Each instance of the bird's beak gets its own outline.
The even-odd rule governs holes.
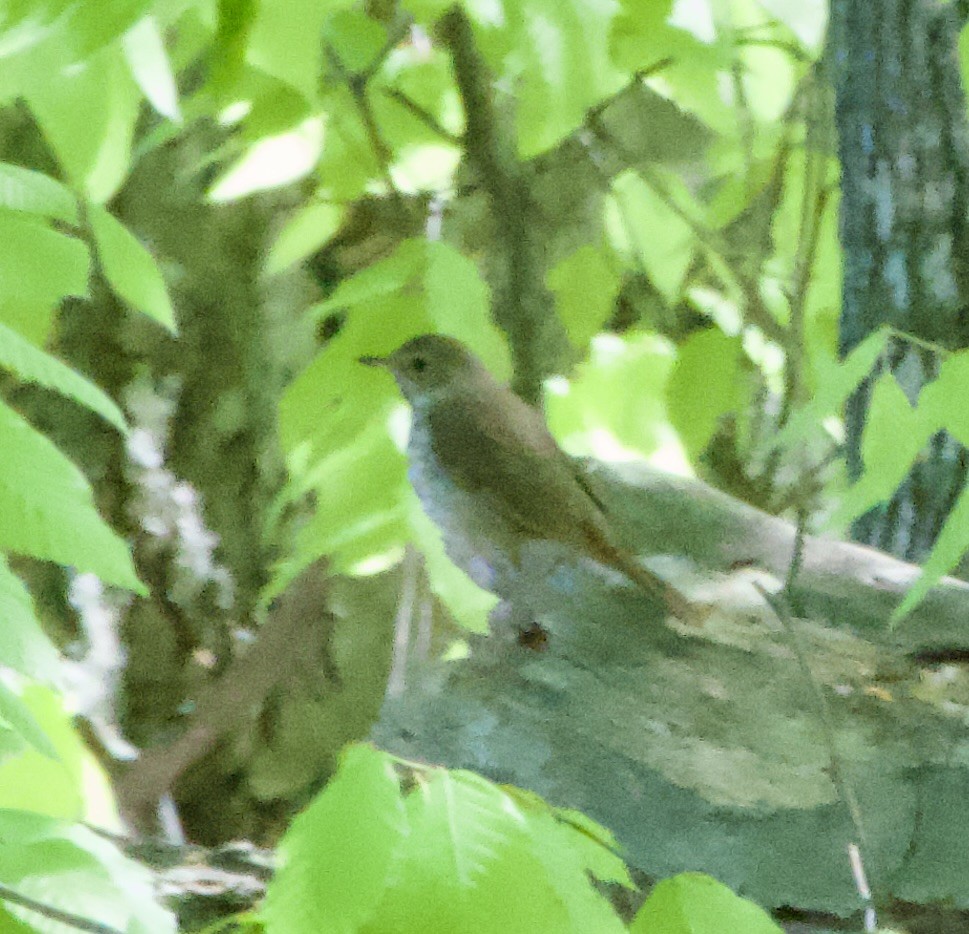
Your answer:
[[[382,368],[387,368],[389,364],[389,358],[385,357],[365,356],[358,359],[358,362],[366,366]]]

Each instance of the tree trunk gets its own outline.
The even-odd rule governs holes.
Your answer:
[[[969,346],[967,207],[969,203],[969,154],[965,99],[956,51],[960,21],[955,9],[918,0],[889,0],[875,5],[864,0],[834,0],[831,10],[830,55],[833,68],[842,175],[841,237],[844,254],[844,283],[840,333],[841,353],[847,354],[872,331],[885,325],[948,349]],[[891,501],[865,514],[855,523],[854,537],[910,560],[921,560],[930,550],[966,477],[966,451],[953,438],[940,432],[918,460]],[[849,475],[856,479],[862,471],[861,444],[873,382],[887,366],[913,403],[924,385],[937,375],[940,353],[901,337],[891,337],[887,355],[850,401],[846,413]]]

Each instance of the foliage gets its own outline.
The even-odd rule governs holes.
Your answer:
[[[345,751],[340,769],[328,786],[293,823],[280,845],[282,863],[271,885],[263,913],[267,932],[368,931],[412,931],[441,930],[549,932],[568,931],[607,932],[627,929],[591,880],[633,886],[609,832],[580,814],[551,808],[535,796],[487,782],[476,774],[406,764],[364,745]],[[768,934],[780,931],[765,913],[705,875],[686,874],[664,881],[651,893],[628,930],[700,934],[729,930]],[[409,790],[403,793],[397,771],[404,764],[410,769]]]
[[[833,327],[839,300],[834,153],[825,125],[827,94],[813,61],[823,30],[823,9],[808,14],[741,3],[728,14],[711,6],[705,15],[678,18],[672,5],[609,5],[509,3],[505,29],[474,5],[468,7],[476,38],[501,87],[516,84],[514,136],[518,158],[539,157],[550,176],[571,177],[570,203],[581,205],[581,226],[550,189],[544,214],[531,218],[548,244],[545,283],[566,336],[577,353],[592,352],[570,382],[551,382],[547,399],[550,423],[569,451],[621,459],[646,455],[681,472],[695,468],[762,505],[782,504],[826,459],[833,442],[829,435],[811,435],[812,457],[803,463],[804,435],[780,452],[773,438],[837,367]],[[389,254],[343,279],[312,315],[346,314],[338,333],[293,383],[282,404],[282,424],[297,496],[311,486],[325,504],[301,539],[299,565],[331,552],[339,568],[374,568],[410,544],[435,555],[441,549],[408,502],[402,458],[393,467],[382,425],[398,424],[397,396],[384,376],[358,370],[356,356],[381,352],[426,329],[451,333],[469,342],[501,376],[508,375],[489,320],[487,293],[496,283],[449,251],[478,249],[480,206],[473,196],[448,195],[442,243],[397,240]],[[443,68],[438,45],[399,47],[374,68],[378,28],[357,16],[337,19],[370,53],[336,71],[335,79],[355,73],[367,81],[360,95],[327,84],[328,120],[313,200],[293,213],[270,253],[272,268],[319,247],[341,201],[379,183],[394,199],[463,182],[455,161],[436,161],[456,145],[454,98],[464,93]],[[467,623],[466,606],[482,606],[469,582],[440,572],[437,560],[429,563],[432,590]],[[675,339],[674,346],[636,334],[602,336],[617,302],[631,308],[647,329]],[[416,153],[445,172],[434,180],[411,176]],[[440,5],[416,5],[417,23],[431,33]],[[783,396],[780,422],[756,400],[766,391]],[[609,403],[621,383],[637,404],[618,408]],[[735,449],[725,465],[708,456],[722,442]],[[359,54],[347,42],[330,46],[330,58]],[[732,67],[736,84],[723,98],[716,88]],[[568,374],[572,353],[553,362],[553,372]],[[415,269],[419,249],[429,251],[426,273]],[[689,337],[680,333],[691,315],[699,317]],[[606,55],[591,81],[584,68]],[[595,168],[575,167],[576,138],[580,156]],[[591,29],[589,17],[609,23],[607,30]],[[374,161],[368,168],[358,155],[363,148]],[[784,377],[785,354],[797,360]]]
[[[333,573],[364,577],[419,552],[429,591],[463,628],[482,630],[493,601],[450,565],[406,483],[401,402],[390,381],[356,362],[427,330],[465,339],[502,379],[526,356],[492,307],[517,262],[541,257],[531,274],[547,336],[539,344],[550,426],[570,452],[617,460],[645,457],[709,481],[777,514],[794,509],[840,527],[891,493],[924,442],[943,427],[965,443],[966,354],[952,354],[919,400],[908,400],[889,376],[879,382],[865,438],[863,479],[845,494],[835,461],[841,406],[886,345],[880,333],[839,362],[835,338],[840,282],[829,92],[819,57],[826,16],[822,4],[758,0],[553,0],[352,2],[348,0],[23,0],[0,12],[0,126],[8,131],[0,174],[0,654],[9,677],[0,678],[0,882],[37,901],[126,930],[170,931],[175,921],[150,897],[142,868],[77,823],[118,824],[112,791],[62,705],[63,649],[80,636],[64,596],[85,572],[125,592],[131,669],[158,692],[123,698],[136,740],[168,739],[205,685],[300,570],[325,556]],[[324,908],[337,930],[408,930],[431,910],[457,929],[612,930],[621,924],[588,880],[627,881],[606,831],[470,773],[412,767],[414,786],[402,792],[396,764],[368,747],[354,746],[332,783],[291,826],[264,913],[270,930],[317,930]],[[245,786],[263,806],[280,790],[306,795],[347,737],[317,697],[273,696],[227,743],[233,783],[249,753],[260,774]],[[751,932],[771,923],[706,877],[678,876],[656,888],[632,929],[697,931],[734,911]],[[967,549],[969,494],[964,493],[902,615]],[[527,193],[522,240],[498,251],[504,213],[489,202],[489,166]],[[252,234],[244,248],[225,235],[232,266],[197,284],[213,229],[195,226],[204,207]],[[333,624],[338,673],[373,670],[376,623],[366,634]],[[287,754],[325,733],[326,746],[289,785],[259,740],[272,728]],[[166,462],[168,443],[209,460],[192,480],[226,495],[204,504]],[[198,388],[177,416],[164,408],[198,348],[217,385]],[[460,79],[462,48],[445,26],[453,15],[466,17],[487,95]],[[390,612],[374,598],[368,613],[336,586],[326,620],[385,623]],[[8,904],[8,913],[36,931],[57,929],[35,910]],[[150,680],[172,656],[186,661],[171,684]],[[138,378],[165,388],[139,407]],[[492,127],[494,152],[477,152],[479,127]],[[220,554],[204,521],[222,513]],[[373,690],[365,702],[348,692],[353,712],[378,706]],[[154,226],[137,213],[147,187]],[[176,571],[154,573],[169,548]],[[251,508],[243,534],[229,520]],[[186,175],[205,197],[184,197]]]

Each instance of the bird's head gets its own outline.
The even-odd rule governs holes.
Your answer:
[[[422,335],[407,341],[387,357],[362,357],[360,362],[370,366],[381,367],[392,373],[403,394],[412,405],[426,404],[442,398],[475,381],[484,370],[483,366],[464,344],[453,338],[440,335]]]

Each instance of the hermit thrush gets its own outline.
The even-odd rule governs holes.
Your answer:
[[[494,378],[461,341],[438,335],[423,335],[408,341],[387,357],[364,357],[360,362],[389,369],[414,412],[408,448],[410,479],[428,515],[442,529],[447,554],[481,586],[507,598],[512,592],[529,542],[558,543],[618,571],[664,603],[669,611],[684,620],[696,617],[696,608],[678,592],[613,543],[608,519],[577,465],[556,445],[540,414]]]

